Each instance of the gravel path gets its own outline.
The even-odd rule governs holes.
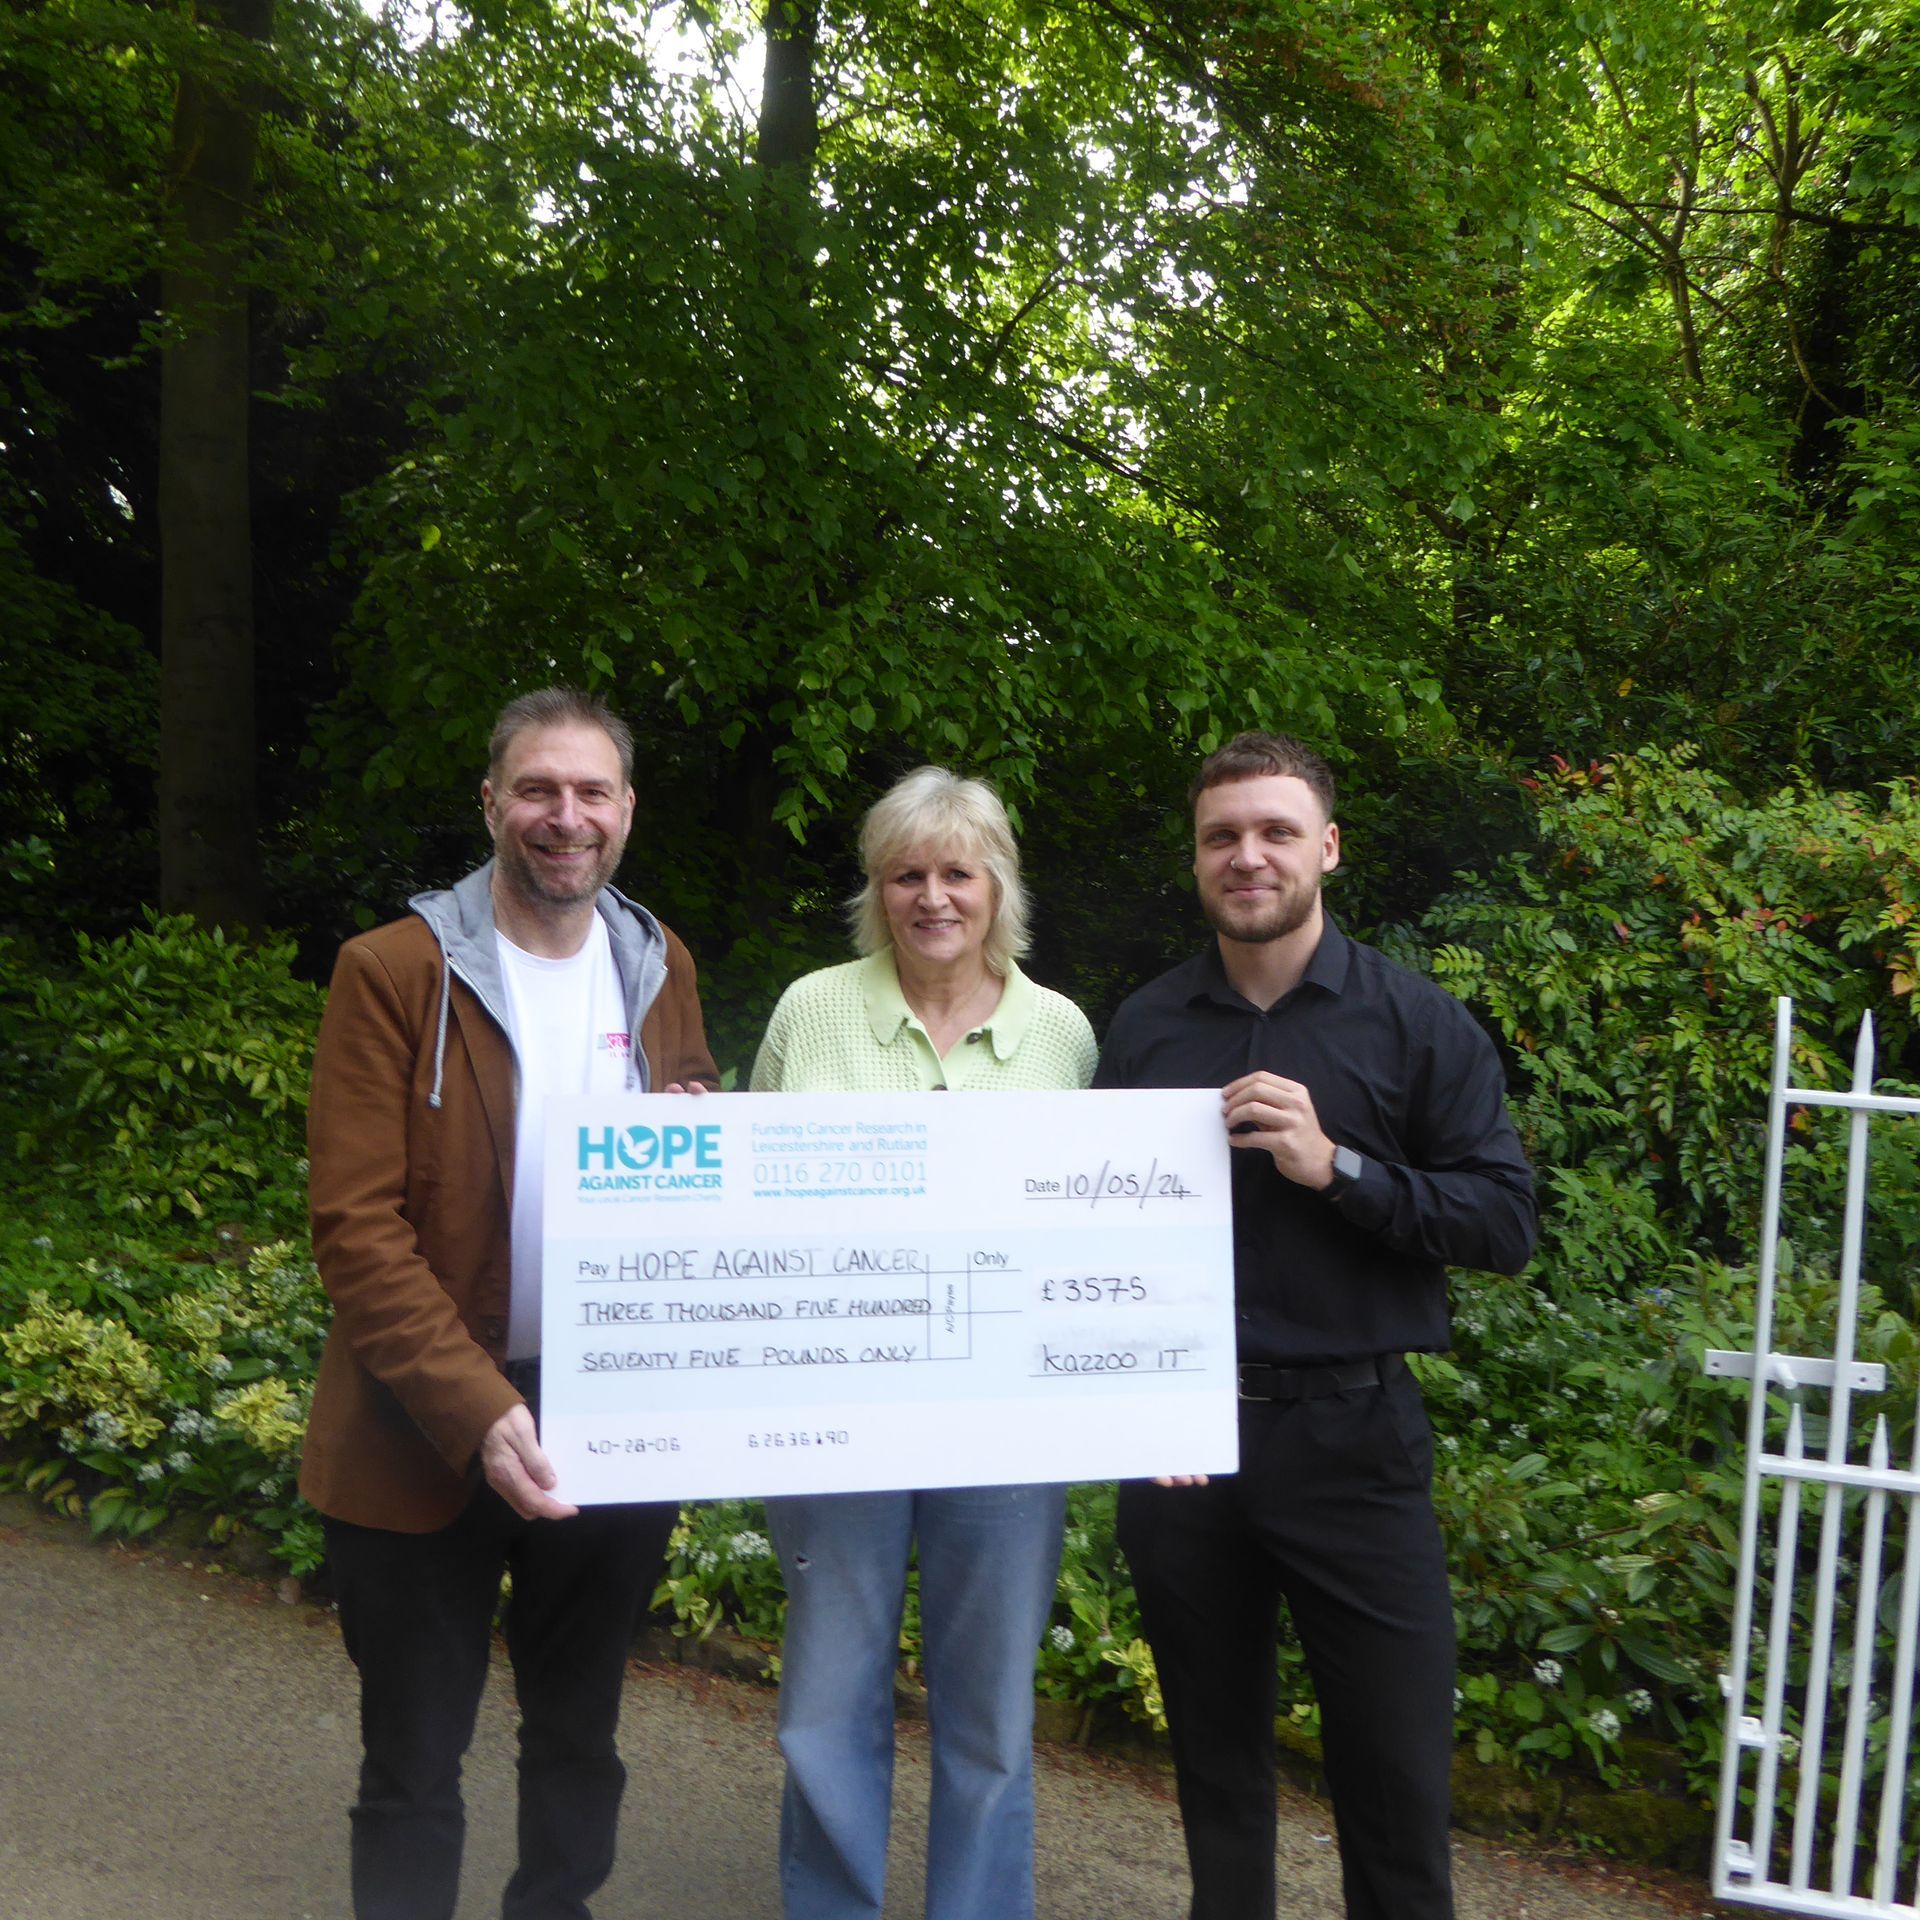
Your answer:
[[[0,1767],[0,1907],[11,1920],[338,1920],[347,1913],[344,1812],[356,1759],[352,1674],[327,1611],[280,1601],[271,1586],[90,1542],[80,1528],[43,1521],[17,1500],[0,1501],[0,1717],[8,1752]],[[779,1920],[772,1868],[780,1776],[770,1691],[682,1670],[635,1668],[627,1688],[621,1740],[631,1768],[619,1867],[595,1905],[603,1920],[680,1920],[692,1912],[739,1920]],[[1169,1779],[1150,1765],[1043,1746],[1039,1771],[1039,1901],[1042,1920],[1182,1920],[1185,1868]],[[1554,1863],[1461,1836],[1457,1848],[1460,1920],[1663,1920],[1715,1912],[1700,1889],[1616,1870]],[[462,1920],[487,1920],[511,1865],[511,1697],[504,1664],[498,1662],[467,1773],[470,1833]],[[1337,1920],[1337,1868],[1325,1806],[1290,1794],[1281,1806],[1282,1913]],[[925,1729],[903,1728],[890,1920],[919,1920],[926,1777]]]

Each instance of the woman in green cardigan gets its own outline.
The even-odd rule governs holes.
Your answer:
[[[1053,1602],[1064,1514],[1064,1487],[1022,1485],[775,1498],[768,1509],[790,1596],[780,1699],[780,1741],[787,1765],[780,1848],[785,1920],[869,1920],[880,1913],[884,1889],[893,1753],[893,1683],[910,1550],[919,1545],[923,1653],[933,1745],[926,1898],[927,1920],[1030,1920],[1034,1910],[1031,1744],[1034,1654]],[[869,812],[860,835],[865,884],[851,904],[858,960],[803,976],[784,992],[752,1069],[753,1091],[1031,1090],[1085,1087],[1098,1055],[1090,1024],[1073,1002],[1030,981],[1016,961],[1027,945],[1027,914],[1015,843],[1002,803],[987,784],[926,766],[906,775]]]

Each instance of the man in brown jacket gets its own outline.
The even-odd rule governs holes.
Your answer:
[[[346,1646],[361,1675],[363,1764],[352,1820],[352,1887],[356,1920],[451,1920],[465,1829],[458,1781],[483,1686],[503,1569],[513,1574],[505,1625],[521,1712],[519,1865],[503,1896],[503,1920],[581,1920],[611,1866],[624,1771],[613,1744],[625,1658],[676,1515],[672,1505],[571,1507],[538,1442],[540,1123],[548,1095],[649,1090],[704,1092],[715,1085],[690,956],[669,930],[610,886],[633,818],[631,734],[597,699],[552,688],[510,702],[497,721],[481,798],[496,857],[450,890],[416,896],[409,916],[347,943],[338,960],[314,1064],[309,1123],[313,1244],[336,1315],[315,1388],[300,1485],[323,1518]]]

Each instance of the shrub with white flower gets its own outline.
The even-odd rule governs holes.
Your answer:
[[[1551,1658],[1543,1658],[1534,1665],[1533,1674],[1537,1683],[1545,1687],[1557,1687],[1563,1678],[1563,1669],[1560,1662]]]
[[[785,1588],[761,1502],[734,1498],[712,1502],[684,1511],[669,1543],[665,1573],[653,1600],[656,1609],[672,1611],[680,1634],[706,1635],[724,1624],[731,1632],[772,1649],[780,1640],[784,1626]]]
[[[1617,1739],[1621,1730],[1621,1721],[1613,1711],[1605,1707],[1597,1707],[1588,1716],[1589,1726],[1596,1735],[1603,1740],[1611,1742]]]
[[[1076,1643],[1071,1629],[1063,1624],[1055,1624],[1049,1631],[1049,1640],[1055,1651],[1064,1654],[1072,1651]]]
[[[1625,1698],[1625,1703],[1631,1712],[1637,1716],[1645,1716],[1652,1711],[1654,1703],[1651,1693],[1643,1688],[1637,1688],[1628,1692]]]

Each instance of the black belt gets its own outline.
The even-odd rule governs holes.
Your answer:
[[[1322,1366],[1287,1366],[1258,1363],[1239,1364],[1239,1398],[1244,1401],[1287,1401],[1325,1397],[1339,1392],[1384,1384],[1403,1363],[1397,1356],[1381,1356],[1342,1364]]]

